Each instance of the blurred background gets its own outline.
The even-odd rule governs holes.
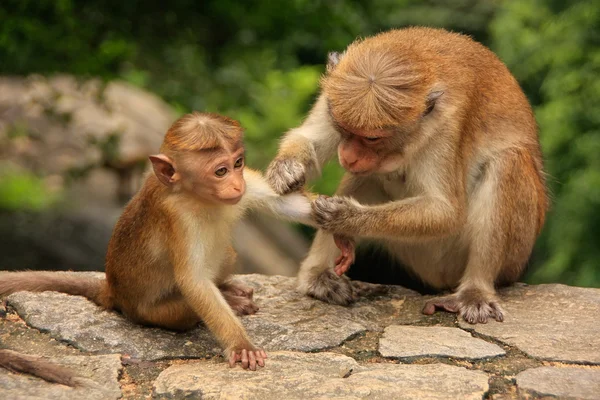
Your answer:
[[[147,155],[156,151],[168,126],[178,115],[195,109],[222,113],[239,120],[245,128],[249,166],[264,169],[276,152],[278,138],[288,129],[299,124],[315,98],[327,51],[342,51],[354,38],[409,25],[442,27],[471,35],[497,53],[519,80],[533,106],[538,120],[553,206],[524,280],[532,283],[557,282],[600,288],[600,1],[521,0],[517,1],[469,0],[290,0],[283,2],[260,0],[172,0],[168,2],[127,0],[2,0],[0,7],[0,269],[50,269],[101,270],[107,242],[122,206],[138,187]],[[236,245],[241,255],[243,271],[294,275],[312,232],[252,215],[236,231]],[[340,167],[333,161],[312,189],[331,195],[341,176]]]

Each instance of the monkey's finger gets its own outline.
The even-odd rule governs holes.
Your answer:
[[[265,363],[265,362],[261,354],[261,350],[257,350],[256,353],[256,359],[257,363],[260,367],[264,367]]]
[[[236,360],[236,353],[235,351],[231,351],[229,357],[229,364],[230,368],[233,368],[235,366]]]
[[[248,352],[249,360],[249,369],[253,371],[257,370],[256,369],[256,358],[255,353],[254,351],[250,351]]]
[[[263,350],[262,349],[258,351],[260,352],[262,358],[266,359],[267,357],[268,359],[267,353]]]
[[[245,369],[247,369],[249,365],[248,353],[246,349],[243,349],[241,355],[241,359],[242,367]]]

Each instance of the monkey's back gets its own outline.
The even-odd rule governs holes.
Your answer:
[[[172,268],[164,268],[164,263],[168,263],[168,254],[164,251],[166,238],[170,229],[167,219],[158,206],[157,198],[160,191],[164,190],[154,175],[149,175],[141,189],[126,206],[114,229],[108,246],[105,267],[106,276],[110,294],[117,309],[127,308],[130,302],[142,302],[149,293],[159,293],[166,289],[160,287],[163,282],[172,282],[172,276],[166,276],[161,280],[161,275],[168,274],[172,275]]]

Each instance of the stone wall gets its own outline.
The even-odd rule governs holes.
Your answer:
[[[44,398],[78,399],[143,398],[262,399],[415,399],[480,399],[537,398],[548,396],[563,398],[600,399],[600,290],[554,285],[529,286],[522,284],[502,290],[501,297],[507,314],[505,322],[471,326],[444,312],[427,317],[419,312],[427,297],[401,287],[372,285],[370,293],[350,307],[333,306],[303,296],[295,291],[295,279],[280,276],[240,275],[239,279],[254,288],[259,313],[241,319],[253,340],[268,351],[267,366],[256,372],[245,371],[238,367],[230,369],[221,357],[218,345],[204,327],[185,333],[177,333],[134,325],[116,313],[103,311],[85,299],[57,293],[17,293],[7,298],[7,315],[0,323],[0,340],[3,347],[31,354],[44,355],[75,369],[91,383],[88,387],[77,389],[47,383],[39,379],[0,370],[0,397],[13,399]]]

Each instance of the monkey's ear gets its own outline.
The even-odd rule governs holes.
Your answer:
[[[336,52],[329,52],[327,58],[327,62],[326,69],[328,73],[334,70],[337,65],[343,56],[340,53]]]
[[[149,156],[149,160],[151,161],[153,168],[155,174],[161,183],[168,186],[174,182],[175,182],[175,169],[173,163],[169,157],[163,154],[158,154]]]
[[[444,92],[442,91],[435,91],[430,93],[429,93],[426,99],[426,107],[423,116],[427,115],[433,110],[438,99],[442,96]]]

